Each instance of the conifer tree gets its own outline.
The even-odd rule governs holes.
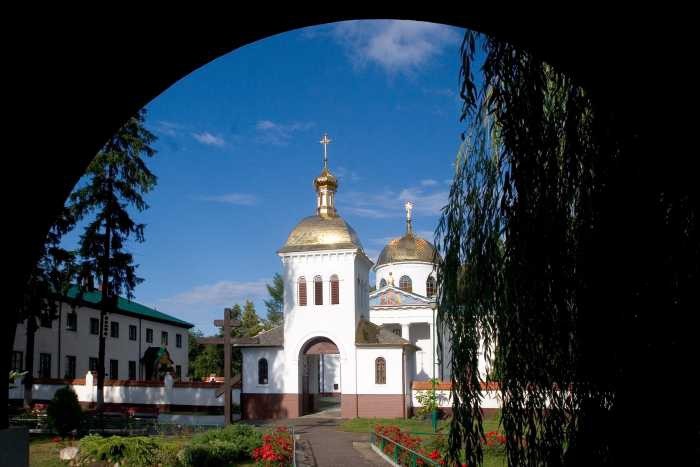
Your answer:
[[[267,289],[270,299],[264,301],[267,311],[267,318],[264,326],[268,329],[283,324],[283,301],[284,285],[282,277],[278,272],[273,277],[272,284],[266,284]]]
[[[88,168],[84,185],[77,189],[70,197],[71,207],[77,219],[90,218],[80,239],[79,252],[81,257],[80,272],[82,292],[90,287],[86,284],[99,283],[101,298],[98,306],[100,310],[100,325],[98,363],[98,385],[97,408],[101,409],[104,401],[105,347],[104,325],[106,315],[116,309],[118,298],[122,294],[132,298],[134,287],[143,280],[137,277],[132,255],[126,248],[126,241],[132,238],[139,242],[144,242],[144,224],[135,223],[128,209],[134,208],[140,212],[148,208],[143,196],[156,185],[156,176],[146,167],[145,158],[154,156],[155,151],[151,146],[157,138],[144,125],[146,112],[143,108],[138,114],[128,120],[98,153]]]

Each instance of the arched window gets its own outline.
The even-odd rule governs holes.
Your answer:
[[[267,359],[263,358],[258,361],[258,384],[268,384],[268,363]]]
[[[314,300],[315,298],[314,305],[323,305],[323,284],[321,276],[314,276]]]
[[[385,279],[383,277],[380,282],[380,288],[386,287],[387,283]]]
[[[412,292],[412,282],[409,276],[403,275],[405,276],[401,276],[399,283],[399,288],[404,291],[408,292]]]
[[[337,275],[332,275],[330,279],[331,295],[331,305],[335,305],[339,304],[339,280]]]
[[[375,360],[375,384],[386,384],[386,363],[384,357],[380,357]]]
[[[299,306],[307,306],[307,293],[306,280],[304,276],[300,276],[298,280],[298,302]]]
[[[429,276],[426,282],[426,293],[428,297],[433,297],[436,293],[436,282],[434,277],[430,276]]]

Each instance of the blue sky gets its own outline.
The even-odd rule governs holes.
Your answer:
[[[265,315],[266,282],[281,268],[276,253],[300,218],[314,214],[315,200],[312,181],[322,167],[321,135],[327,131],[333,142],[329,146],[329,167],[341,179],[336,201],[339,212],[358,233],[369,256],[374,260],[387,240],[404,232],[404,201],[414,202],[414,228],[431,241],[441,208],[445,203],[463,125],[459,121],[461,103],[458,95],[459,49],[464,31],[456,28],[426,23],[395,21],[365,21],[338,23],[284,33],[231,52],[180,80],[148,105],[147,125],[158,137],[157,154],[148,164],[158,177],[158,186],[146,196],[151,208],[134,216],[146,225],[146,243],[131,245],[143,283],[135,290],[135,300],[191,322],[206,333],[213,332],[212,320],[220,317],[224,307],[252,299],[261,317]]]

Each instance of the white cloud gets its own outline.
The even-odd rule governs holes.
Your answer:
[[[432,215],[440,215],[442,207],[443,207],[447,204],[448,196],[448,192],[444,191],[438,191],[427,194],[423,188],[414,187],[403,189],[399,195],[399,199],[403,201],[411,201],[414,206],[414,210],[417,214]]]
[[[259,120],[256,125],[256,129],[259,135],[258,138],[261,142],[279,146],[283,146],[287,145],[296,133],[308,130],[315,125],[311,122],[294,122],[286,124],[278,123],[268,120]]]
[[[266,286],[268,280],[262,279],[248,282],[228,281],[220,281],[213,284],[198,286],[169,298],[161,299],[161,302],[177,306],[186,306],[190,305],[203,306],[227,306],[250,299],[251,300],[265,297],[267,293]]]
[[[354,182],[362,180],[362,177],[355,171],[347,168],[343,166],[339,166],[333,169],[334,174],[336,175],[341,182],[349,180]]]
[[[258,302],[267,297],[267,290],[265,286],[269,281],[264,279],[260,279],[253,281],[221,281],[211,284],[196,286],[189,290],[167,298],[160,299],[156,308],[190,322],[207,334],[217,332],[211,323],[215,319],[221,319],[223,308],[231,306],[236,303],[242,304],[247,300]],[[259,316],[263,316],[265,312],[256,306]]]
[[[211,196],[202,196],[198,198],[203,201],[207,201],[224,203],[238,205],[243,205],[248,206],[257,204],[258,200],[256,196],[251,194],[241,193],[229,193],[227,194]]]
[[[225,142],[223,138],[219,136],[214,135],[209,132],[206,131],[198,133],[192,133],[192,136],[200,143],[205,145],[221,147],[224,146]]]
[[[180,124],[172,122],[160,120],[155,123],[154,127],[154,131],[169,136],[173,137],[177,136],[180,131],[184,129],[184,126]]]
[[[435,186],[439,183],[435,180],[431,179],[424,179],[426,180],[421,180],[420,184],[425,187]]]
[[[449,192],[436,188],[432,185],[427,187],[421,184],[420,186],[407,187],[398,192],[386,189],[382,192],[375,193],[359,192],[348,192],[339,201],[341,211],[350,213],[362,217],[378,219],[405,216],[404,202],[409,201],[413,202],[415,215],[440,216],[442,207],[447,204]]]
[[[389,74],[413,72],[427,64],[436,56],[442,53],[449,46],[460,46],[461,35],[456,28],[432,23],[394,20],[381,20],[379,21],[351,21],[339,23],[333,27],[333,35],[338,42],[345,47],[351,60],[356,67],[361,67],[369,63],[374,63],[380,66]]]

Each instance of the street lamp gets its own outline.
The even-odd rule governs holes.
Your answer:
[[[436,405],[433,410],[431,415],[431,419],[433,432],[436,432],[437,426],[437,416],[438,412],[436,394],[436,367],[435,354],[437,349],[436,342],[435,314],[437,307],[437,302],[433,301],[430,305],[432,312],[432,360],[433,358],[432,367],[432,376],[431,380],[432,388],[432,400]]]

